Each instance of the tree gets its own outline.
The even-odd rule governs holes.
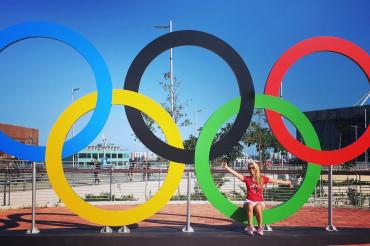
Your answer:
[[[273,140],[272,134],[270,130],[267,126],[267,122],[264,114],[261,109],[257,109],[254,114],[251,122],[247,130],[242,139],[244,143],[248,146],[255,145],[256,149],[259,153],[259,158],[262,163],[264,163],[266,159],[266,155],[267,149],[279,146]]]
[[[186,106],[188,106],[188,100],[184,101],[186,102],[181,102],[179,98],[179,94],[182,82],[175,77],[173,79],[173,111],[172,113],[171,96],[171,91],[170,78],[169,73],[165,73],[164,76],[164,81],[159,82],[159,83],[166,94],[166,101],[162,103],[161,104],[164,109],[168,112],[169,112],[176,124],[179,124],[179,126],[187,126],[191,124],[190,120],[187,117],[187,113],[184,112]]]
[[[169,73],[163,73],[164,80],[159,82],[162,89],[166,94],[166,98],[165,101],[161,103],[161,106],[169,113],[176,124],[181,127],[190,125],[191,123],[185,110],[186,106],[188,106],[188,100],[184,101],[185,102],[180,101],[180,91],[182,82],[175,77],[173,79],[173,92],[174,96],[173,105],[173,111],[172,113],[171,97],[171,93],[170,78]],[[151,131],[155,134],[159,127],[155,121],[144,113],[142,113],[143,118],[146,124]],[[136,142],[139,139],[135,138]]]
[[[240,140],[228,153],[222,155],[216,159],[216,163],[220,162],[217,160],[225,160],[230,163],[233,162],[239,157],[243,156],[243,150],[244,148],[241,142]],[[199,139],[192,134],[191,134],[188,139],[184,141],[184,148],[190,150],[196,149],[195,148],[198,140]],[[222,138],[228,133],[232,126],[232,124],[231,123],[227,123],[225,127],[221,128],[213,140],[213,144],[217,141],[218,141]],[[203,130],[199,127],[199,131]],[[211,162],[212,164],[212,160],[210,160]]]
[[[244,148],[240,140],[236,145],[234,145],[232,149],[227,153],[222,155],[220,158],[230,163],[234,162],[236,159],[242,156],[243,156],[243,150]],[[213,143],[220,140],[222,138],[229,132],[232,127],[232,125],[231,123],[227,123],[225,127],[221,128],[219,132],[216,135],[213,141]]]
[[[198,138],[191,134],[188,139],[184,141],[184,148],[188,150],[192,150],[195,149],[195,148]]]

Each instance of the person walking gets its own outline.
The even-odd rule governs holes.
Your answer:
[[[94,177],[94,184],[100,184],[100,179],[98,177],[99,170],[101,169],[101,166],[99,162],[96,157],[94,157],[91,163],[92,167],[95,170],[93,171]]]

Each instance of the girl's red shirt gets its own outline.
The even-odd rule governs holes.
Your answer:
[[[243,180],[246,185],[247,194],[246,199],[250,200],[251,201],[264,201],[263,196],[263,187],[259,187],[258,183],[254,181],[254,179],[250,176],[244,176],[244,180]],[[269,179],[269,178],[265,176],[261,176],[263,184],[263,186],[268,183]]]

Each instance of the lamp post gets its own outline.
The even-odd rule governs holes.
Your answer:
[[[351,128],[352,126],[355,130],[355,139],[357,142],[358,136],[358,126],[356,125],[351,125]],[[357,165],[357,159],[356,157],[355,162]]]
[[[72,105],[74,101],[74,93],[78,91],[79,91],[80,88],[72,88],[71,93],[71,101]],[[72,167],[74,170],[75,164],[75,154],[73,154],[72,157]],[[72,126],[72,139],[74,136],[74,123]]]
[[[170,111],[171,117],[173,117],[174,111],[174,93],[173,76],[173,50],[174,49],[170,48],[170,93],[171,109],[171,113]],[[154,26],[155,28],[162,29],[168,29],[170,33],[171,31],[172,33],[172,20],[170,20],[168,25],[160,25]]]
[[[281,82],[280,91],[280,97],[283,98],[283,81]]]
[[[365,107],[364,114],[364,131],[366,131],[367,125],[367,110]],[[366,148],[365,153],[365,164],[367,167],[368,159],[368,151]],[[369,94],[370,96],[370,93]]]
[[[104,133],[102,137],[103,145],[103,156],[102,163],[103,167],[107,164],[106,155],[106,143],[107,139],[105,134]]]
[[[195,130],[194,134],[195,132],[195,137],[198,137],[198,132],[197,119],[198,121],[197,115],[200,111],[201,112],[203,111],[199,109],[200,110],[195,110],[195,129],[193,130]]]

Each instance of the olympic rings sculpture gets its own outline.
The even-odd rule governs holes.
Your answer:
[[[0,150],[19,158],[35,161],[45,161],[48,177],[53,188],[64,204],[79,216],[93,223],[110,226],[128,225],[145,220],[160,210],[170,199],[180,182],[184,171],[185,163],[194,163],[198,181],[206,197],[213,206],[228,217],[242,222],[246,222],[246,212],[223,196],[214,184],[209,167],[209,160],[229,151],[239,140],[248,127],[255,107],[265,109],[268,122],[277,140],[290,152],[302,160],[309,162],[303,182],[294,195],[287,201],[276,207],[264,210],[265,222],[269,224],[285,219],[302,207],[314,190],[323,165],[337,165],[355,158],[370,147],[370,133],[368,127],[359,139],[350,145],[338,150],[326,151],[321,150],[318,137],[311,123],[302,112],[290,103],[278,97],[280,84],[286,72],[295,61],[308,54],[321,51],[335,52],[352,59],[370,79],[370,59],[368,53],[351,42],[335,37],[316,37],[305,40],[293,46],[278,59],[269,74],[265,88],[265,94],[255,94],[251,75],[241,56],[229,45],[219,38],[207,33],[196,31],[179,31],[166,34],[156,39],[143,48],[133,61],[128,71],[124,85],[124,89],[112,90],[112,82],[106,63],[94,46],[79,34],[65,27],[55,24],[43,22],[27,22],[12,26],[0,31],[0,52],[12,44],[28,38],[48,38],[60,41],[72,47],[82,55],[92,68],[96,79],[97,92],[89,94],[77,100],[62,113],[52,128],[45,146],[31,146],[16,142],[0,131]],[[92,142],[102,129],[110,113],[111,105],[125,105],[126,113],[130,124],[140,141],[154,152],[170,161],[168,175],[158,192],[145,203],[124,211],[107,210],[95,207],[81,199],[73,190],[65,177],[61,160],[78,152]],[[183,142],[179,130],[169,114],[156,102],[138,92],[140,80],[146,68],[155,57],[167,49],[185,45],[191,45],[205,48],[220,56],[230,66],[236,77],[239,88],[240,96],[224,104],[212,114],[201,131],[195,150],[190,151],[183,148]],[[94,110],[91,119],[84,129],[72,139],[65,141],[68,132],[75,121],[91,110]],[[140,112],[145,113],[159,124],[167,140],[168,144],[161,141],[145,125]],[[236,119],[230,132],[218,142],[212,145],[212,141],[217,131],[228,119],[235,115]],[[287,130],[281,119],[281,115],[291,121],[300,132],[306,145],[299,143]]]

